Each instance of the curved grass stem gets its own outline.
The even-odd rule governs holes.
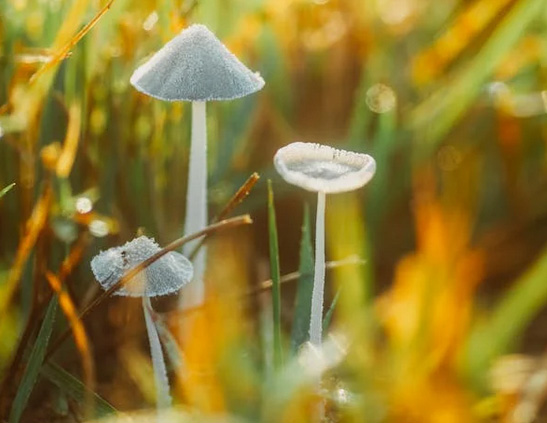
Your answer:
[[[242,215],[219,222],[197,232],[180,238],[172,242],[155,254],[126,272],[120,280],[98,296],[81,311],[78,317],[81,320],[103,301],[116,291],[125,285],[129,281],[139,273],[166,254],[179,248],[186,243],[208,235],[220,229],[225,229],[245,224],[251,224],[252,220],[249,215]],[[51,346],[46,355],[46,359],[49,359],[68,337],[72,330],[69,326]]]

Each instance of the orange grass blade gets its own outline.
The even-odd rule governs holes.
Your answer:
[[[480,32],[486,28],[512,0],[480,0],[469,5],[467,9],[460,13],[451,26],[435,41],[433,45],[418,55],[413,62],[413,74],[415,81],[421,84],[429,82],[441,74],[444,70],[471,42]]]
[[[76,242],[70,251],[68,256],[63,260],[59,274],[60,281],[64,281],[69,274],[71,274],[75,266],[80,263],[81,260],[86,247],[89,242],[90,238],[88,233],[84,233]]]
[[[39,125],[37,124],[44,99],[53,81],[54,69],[67,55],[70,51],[104,14],[112,4],[112,0],[82,29],[78,31],[79,26],[88,8],[89,0],[78,0],[73,3],[71,8],[65,17],[51,48],[52,56],[51,60],[42,66],[30,79],[29,84],[21,89],[11,89],[9,95],[9,102],[3,110],[12,110],[12,114],[15,120],[20,120],[28,128],[28,145],[33,147]]]
[[[224,219],[240,204],[241,204],[250,193],[253,188],[258,181],[260,177],[258,173],[254,172],[244,183],[232,197],[222,211],[218,215],[214,220],[216,222]]]
[[[69,109],[68,124],[65,140],[56,167],[56,172],[59,177],[64,178],[68,177],[73,165],[77,151],[81,125],[81,108],[78,103],[74,103]]]
[[[86,390],[85,407],[86,415],[90,416],[93,405],[93,397],[90,392],[94,392],[95,378],[94,364],[91,353],[88,338],[83,323],[78,317],[76,308],[68,293],[63,287],[60,278],[47,270],[46,278],[53,291],[55,291],[59,299],[59,304],[69,323],[73,334],[76,347],[81,356],[85,385],[89,388]]]
[[[39,312],[39,308],[35,304],[31,310],[29,318],[20,338],[17,348],[12,356],[13,357],[0,387],[0,399],[4,393],[7,387],[11,382],[18,367],[22,359],[24,349],[26,346],[33,329],[33,322],[36,318]],[[85,232],[76,242],[69,254],[64,260],[59,271],[59,278],[62,282],[71,273],[73,269],[81,260],[86,246],[89,241],[89,235]]]
[[[19,245],[14,262],[9,274],[8,279],[5,285],[4,292],[0,299],[0,316],[7,311],[7,310],[21,278],[24,266],[41,232],[44,228],[47,222],[52,199],[52,194],[50,186],[46,186],[44,192],[36,204],[29,220],[23,237]]]
[[[218,352],[216,347],[219,342],[218,310],[215,310],[215,305],[210,302],[196,310],[191,317],[182,321],[175,332],[184,334],[183,350],[185,355],[185,375],[178,375],[177,379],[180,384],[186,399],[191,406],[203,412],[224,413],[226,406],[221,385],[215,371],[215,366]]]
[[[240,356],[242,340],[249,339],[251,327],[245,321],[246,308],[242,304],[242,293],[246,291],[251,276],[246,266],[253,254],[252,249],[248,243],[242,242],[241,234],[232,233],[215,239],[209,250],[212,265],[209,270],[207,303],[190,315],[170,314],[168,320],[183,348],[185,369],[178,369],[178,386],[188,404],[205,412],[221,413],[226,411],[227,399],[236,402],[253,402],[248,393],[255,392],[257,388],[253,380],[242,376],[241,369],[237,362]]]
[[[214,223],[222,220],[226,218],[228,214],[232,212],[238,205],[242,203],[249,194],[252,189],[257,182],[260,177],[258,173],[254,172],[244,183],[238,190],[231,198],[223,209],[212,221]],[[194,249],[189,255],[190,260],[194,260],[195,256],[207,238],[205,237],[196,245]]]
[[[252,220],[249,215],[242,215],[213,224],[200,231],[178,239],[169,244],[160,251],[131,269],[116,283],[107,290],[103,292],[80,312],[79,319],[82,320],[91,311],[114,292],[123,286],[132,278],[169,252],[179,248],[186,243],[221,229],[226,229],[241,225],[251,224]],[[66,339],[71,331],[69,327],[52,345],[45,356],[47,360]]]
[[[66,58],[70,52],[74,47],[93,27],[111,7],[114,0],[110,0],[95,16],[90,22],[89,22],[61,48],[53,55],[52,59],[36,72],[31,78],[31,83],[40,77],[40,76]],[[62,28],[60,32],[62,35],[64,27]],[[70,14],[74,14],[72,10]]]

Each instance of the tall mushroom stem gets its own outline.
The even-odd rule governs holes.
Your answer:
[[[322,326],[323,304],[325,276],[325,208],[326,192],[319,191],[318,196],[316,219],[315,259],[314,274],[314,280],[312,298],[311,311],[310,328],[309,332],[310,338],[310,342],[315,345],[321,345],[322,337]]]
[[[192,101],[192,119],[191,142],[185,224],[185,233],[190,234],[201,230],[207,226],[207,143],[206,120],[206,101]],[[199,306],[204,303],[205,290],[203,278],[205,270],[206,256],[206,249],[203,245],[196,255],[193,262],[194,270],[194,280],[182,291],[181,304],[184,308]],[[189,255],[200,240],[197,240],[186,244],[183,251],[185,255]]]
[[[170,394],[170,390],[165,361],[156,327],[151,314],[152,307],[149,297],[143,295],[143,307],[147,332],[149,341],[153,367],[157,398],[156,401],[158,410],[168,408],[172,405],[172,400]]]

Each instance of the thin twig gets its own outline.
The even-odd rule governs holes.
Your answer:
[[[230,199],[226,205],[217,216],[213,218],[212,223],[215,223],[224,219],[240,204],[243,202],[259,179],[260,177],[258,173],[254,172],[244,183],[236,192]],[[204,237],[194,248],[189,255],[189,259],[192,261],[199,250],[203,245],[207,238],[208,237]]]
[[[221,221],[193,234],[177,239],[166,246],[158,252],[129,270],[114,284],[107,290],[98,296],[81,311],[78,317],[81,321],[91,311],[103,301],[116,291],[121,288],[140,272],[168,253],[179,248],[184,244],[198,238],[208,235],[221,229],[225,229],[246,224],[251,224],[252,220],[248,214]],[[68,327],[50,347],[46,355],[46,360],[50,358],[53,354],[63,343],[67,339],[71,332],[72,328]]]
[[[95,16],[91,21],[87,23],[84,27],[61,48],[59,52],[55,54],[53,58],[42,67],[30,78],[30,84],[37,80],[40,76],[59,62],[67,57],[72,49],[92,28],[111,7],[114,0],[110,0]]]
[[[230,199],[226,205],[221,211],[213,220],[213,222],[224,220],[237,206],[243,202],[260,178],[259,174],[255,171],[244,183]]]
[[[362,259],[357,255],[352,255],[344,259],[336,261],[332,261],[326,262],[326,269],[331,269],[349,265],[364,265],[367,261]],[[161,313],[162,318],[166,319],[166,316],[175,316],[182,317],[197,312],[209,304],[207,302],[202,305],[181,310],[177,310]],[[273,280],[269,279],[264,281],[260,282],[259,286],[239,296],[242,298],[258,294],[271,288]],[[296,271],[281,276],[280,282],[282,284],[297,280],[301,276],[300,272]]]
[[[362,265],[366,263],[366,261],[362,259],[357,255],[353,255],[341,260],[335,261],[330,261],[325,264],[326,269],[330,269],[340,267],[342,266],[355,264]],[[266,290],[270,289],[272,286],[272,280],[268,279],[260,283],[260,285],[253,290],[248,293],[248,295],[253,295]],[[287,274],[283,275],[280,280],[281,284],[282,283],[293,281],[299,278],[301,274],[297,271]]]

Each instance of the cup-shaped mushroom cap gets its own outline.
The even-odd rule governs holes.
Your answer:
[[[180,253],[170,251],[128,281],[118,290],[113,295],[139,297],[145,296],[152,297],[174,293],[193,278],[193,267],[190,261]],[[91,262],[91,267],[95,277],[103,289],[107,290],[121,279],[124,273],[155,254],[162,249],[154,240],[144,236],[140,236],[122,246],[111,248],[96,255]]]
[[[261,89],[264,85],[264,81],[258,73],[253,73],[231,53],[209,29],[203,25],[191,25],[171,40],[133,73],[130,82],[137,90],[156,98],[167,101],[197,101],[228,100],[246,96]]]
[[[337,149],[327,146],[314,143],[295,142],[279,149],[274,158],[274,164],[278,172],[287,182],[307,190],[316,192],[337,193],[355,190],[363,186],[373,177],[376,167],[374,159],[369,155]]]

